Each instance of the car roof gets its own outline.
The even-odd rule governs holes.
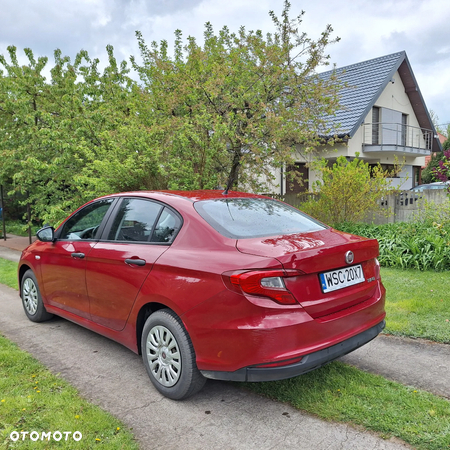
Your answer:
[[[436,183],[431,183],[418,185],[410,189],[413,190],[418,190],[433,189],[438,189],[442,188],[444,189],[449,186],[449,184],[445,182],[434,182]]]
[[[204,200],[208,200],[232,198],[268,198],[262,195],[248,193],[235,191],[229,191],[226,193],[221,189],[219,190],[202,190],[184,191],[178,190],[170,191],[172,190],[150,191],[135,191],[113,194],[105,197],[128,196],[135,196],[144,197],[163,200],[164,198],[171,197],[181,197],[193,202]]]

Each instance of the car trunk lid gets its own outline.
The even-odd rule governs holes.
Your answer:
[[[373,296],[376,288],[376,264],[375,259],[378,255],[378,241],[352,235],[329,228],[324,230],[314,232],[273,237],[243,239],[237,240],[237,248],[240,252],[250,254],[275,258],[282,264],[285,270],[292,269],[299,271],[299,275],[286,277],[285,282],[286,287],[311,316],[315,318],[326,316],[364,301]],[[349,286],[342,287],[332,291],[324,292],[323,283],[320,278],[320,274],[336,270],[360,266],[364,277],[360,283]],[[349,264],[346,260],[346,255],[349,251],[353,253],[353,261]]]

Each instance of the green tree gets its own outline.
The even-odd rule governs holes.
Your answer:
[[[293,146],[300,143],[306,151],[311,151],[319,142],[319,135],[329,134],[323,117],[332,114],[338,105],[337,84],[334,78],[324,82],[317,75],[315,70],[329,59],[324,50],[331,42],[332,26],[327,26],[318,40],[313,40],[299,30],[304,12],[291,21],[289,15],[290,3],[286,0],[281,18],[270,12],[276,31],[265,36],[261,31],[248,31],[242,26],[236,34],[225,27],[216,35],[210,23],[206,23],[202,47],[192,36],[183,42],[181,31],[177,30],[173,55],[169,54],[167,41],[147,46],[141,34],[137,33],[142,60],[141,65],[132,57],[132,64],[138,72],[144,88],[145,111],[139,111],[150,129],[157,130],[162,148],[161,172],[167,177],[169,188],[211,188],[219,185],[257,190],[273,182],[273,169],[293,163]]]
[[[445,131],[442,126],[439,122],[440,122],[439,116],[437,114],[434,110],[430,110],[429,112],[431,120],[434,126],[436,131],[444,135],[445,133]]]
[[[116,61],[112,46],[107,46],[108,60],[106,68],[100,72],[98,59],[91,59],[86,51],[80,51],[73,61],[56,49],[52,65],[46,57],[35,58],[31,49],[25,49],[27,64],[19,64],[15,47],[9,47],[7,56],[0,55],[0,181],[12,186],[10,190],[32,207],[34,218],[56,224],[70,211],[91,198],[116,191],[143,189],[181,188],[189,189],[239,186],[243,189],[256,189],[273,182],[273,169],[293,163],[293,147],[300,144],[309,152],[320,142],[320,135],[328,135],[323,117],[333,113],[338,103],[338,86],[334,79],[322,81],[315,70],[329,59],[324,50],[331,41],[332,28],[328,25],[317,40],[312,40],[299,30],[304,12],[291,21],[289,16],[290,4],[286,0],[281,18],[270,12],[276,31],[263,37],[262,31],[246,31],[244,27],[232,34],[225,26],[217,35],[209,23],[205,28],[204,43],[201,47],[191,36],[183,43],[181,32],[177,30],[174,54],[170,57],[166,41],[147,47],[141,34],[137,33],[143,64],[132,58],[132,66],[140,76],[141,86],[131,77],[126,63]]]
[[[449,132],[449,137],[447,139],[443,144],[443,150],[446,151],[444,150],[449,150],[450,148],[450,134]],[[450,125],[449,126],[450,128]]]
[[[108,65],[102,73],[98,70],[99,61],[90,59],[86,51],[80,51],[73,63],[57,49],[54,55],[54,66],[50,68],[50,81],[42,74],[48,63],[47,58],[41,57],[36,61],[31,49],[24,49],[30,63],[23,66],[19,65],[15,47],[8,47],[9,63],[4,56],[0,56],[0,67],[4,68],[0,78],[0,121],[3,138],[0,142],[0,153],[2,160],[0,179],[10,181],[15,191],[25,196],[25,202],[33,206],[34,217],[54,223],[65,217],[67,213],[93,197],[120,190],[156,187],[147,178],[157,170],[158,165],[154,162],[147,136],[151,136],[147,129],[140,124],[135,105],[137,97],[140,93],[135,82],[129,77],[126,63],[117,64],[112,47],[108,46]]]
[[[422,172],[421,177],[422,183],[431,183],[437,181],[438,181],[435,175],[435,171],[439,166],[439,162],[443,160],[444,158],[444,153],[442,152],[437,152],[433,154],[432,155],[431,159],[425,168]]]
[[[331,167],[326,159],[322,159],[312,164],[312,169],[321,174],[321,180],[315,182],[313,189],[318,199],[312,199],[300,205],[303,211],[324,222],[335,225],[347,222],[355,223],[362,220],[371,212],[383,212],[378,201],[393,190],[388,179],[394,174],[382,170],[379,165],[372,168],[360,158],[358,152],[351,162],[341,155]]]

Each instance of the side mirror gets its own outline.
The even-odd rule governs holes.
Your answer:
[[[39,240],[43,242],[53,242],[56,240],[55,237],[55,231],[53,227],[46,226],[38,231],[36,235]]]

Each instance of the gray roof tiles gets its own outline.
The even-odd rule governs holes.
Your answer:
[[[406,52],[399,52],[392,54],[329,71],[319,74],[319,78],[327,80],[333,72],[338,75],[338,80],[345,85],[339,93],[341,108],[332,116],[326,116],[327,127],[332,130],[332,135],[336,134],[340,136],[349,135],[351,138],[368,113],[387,84],[392,78],[401,63],[406,59]]]

